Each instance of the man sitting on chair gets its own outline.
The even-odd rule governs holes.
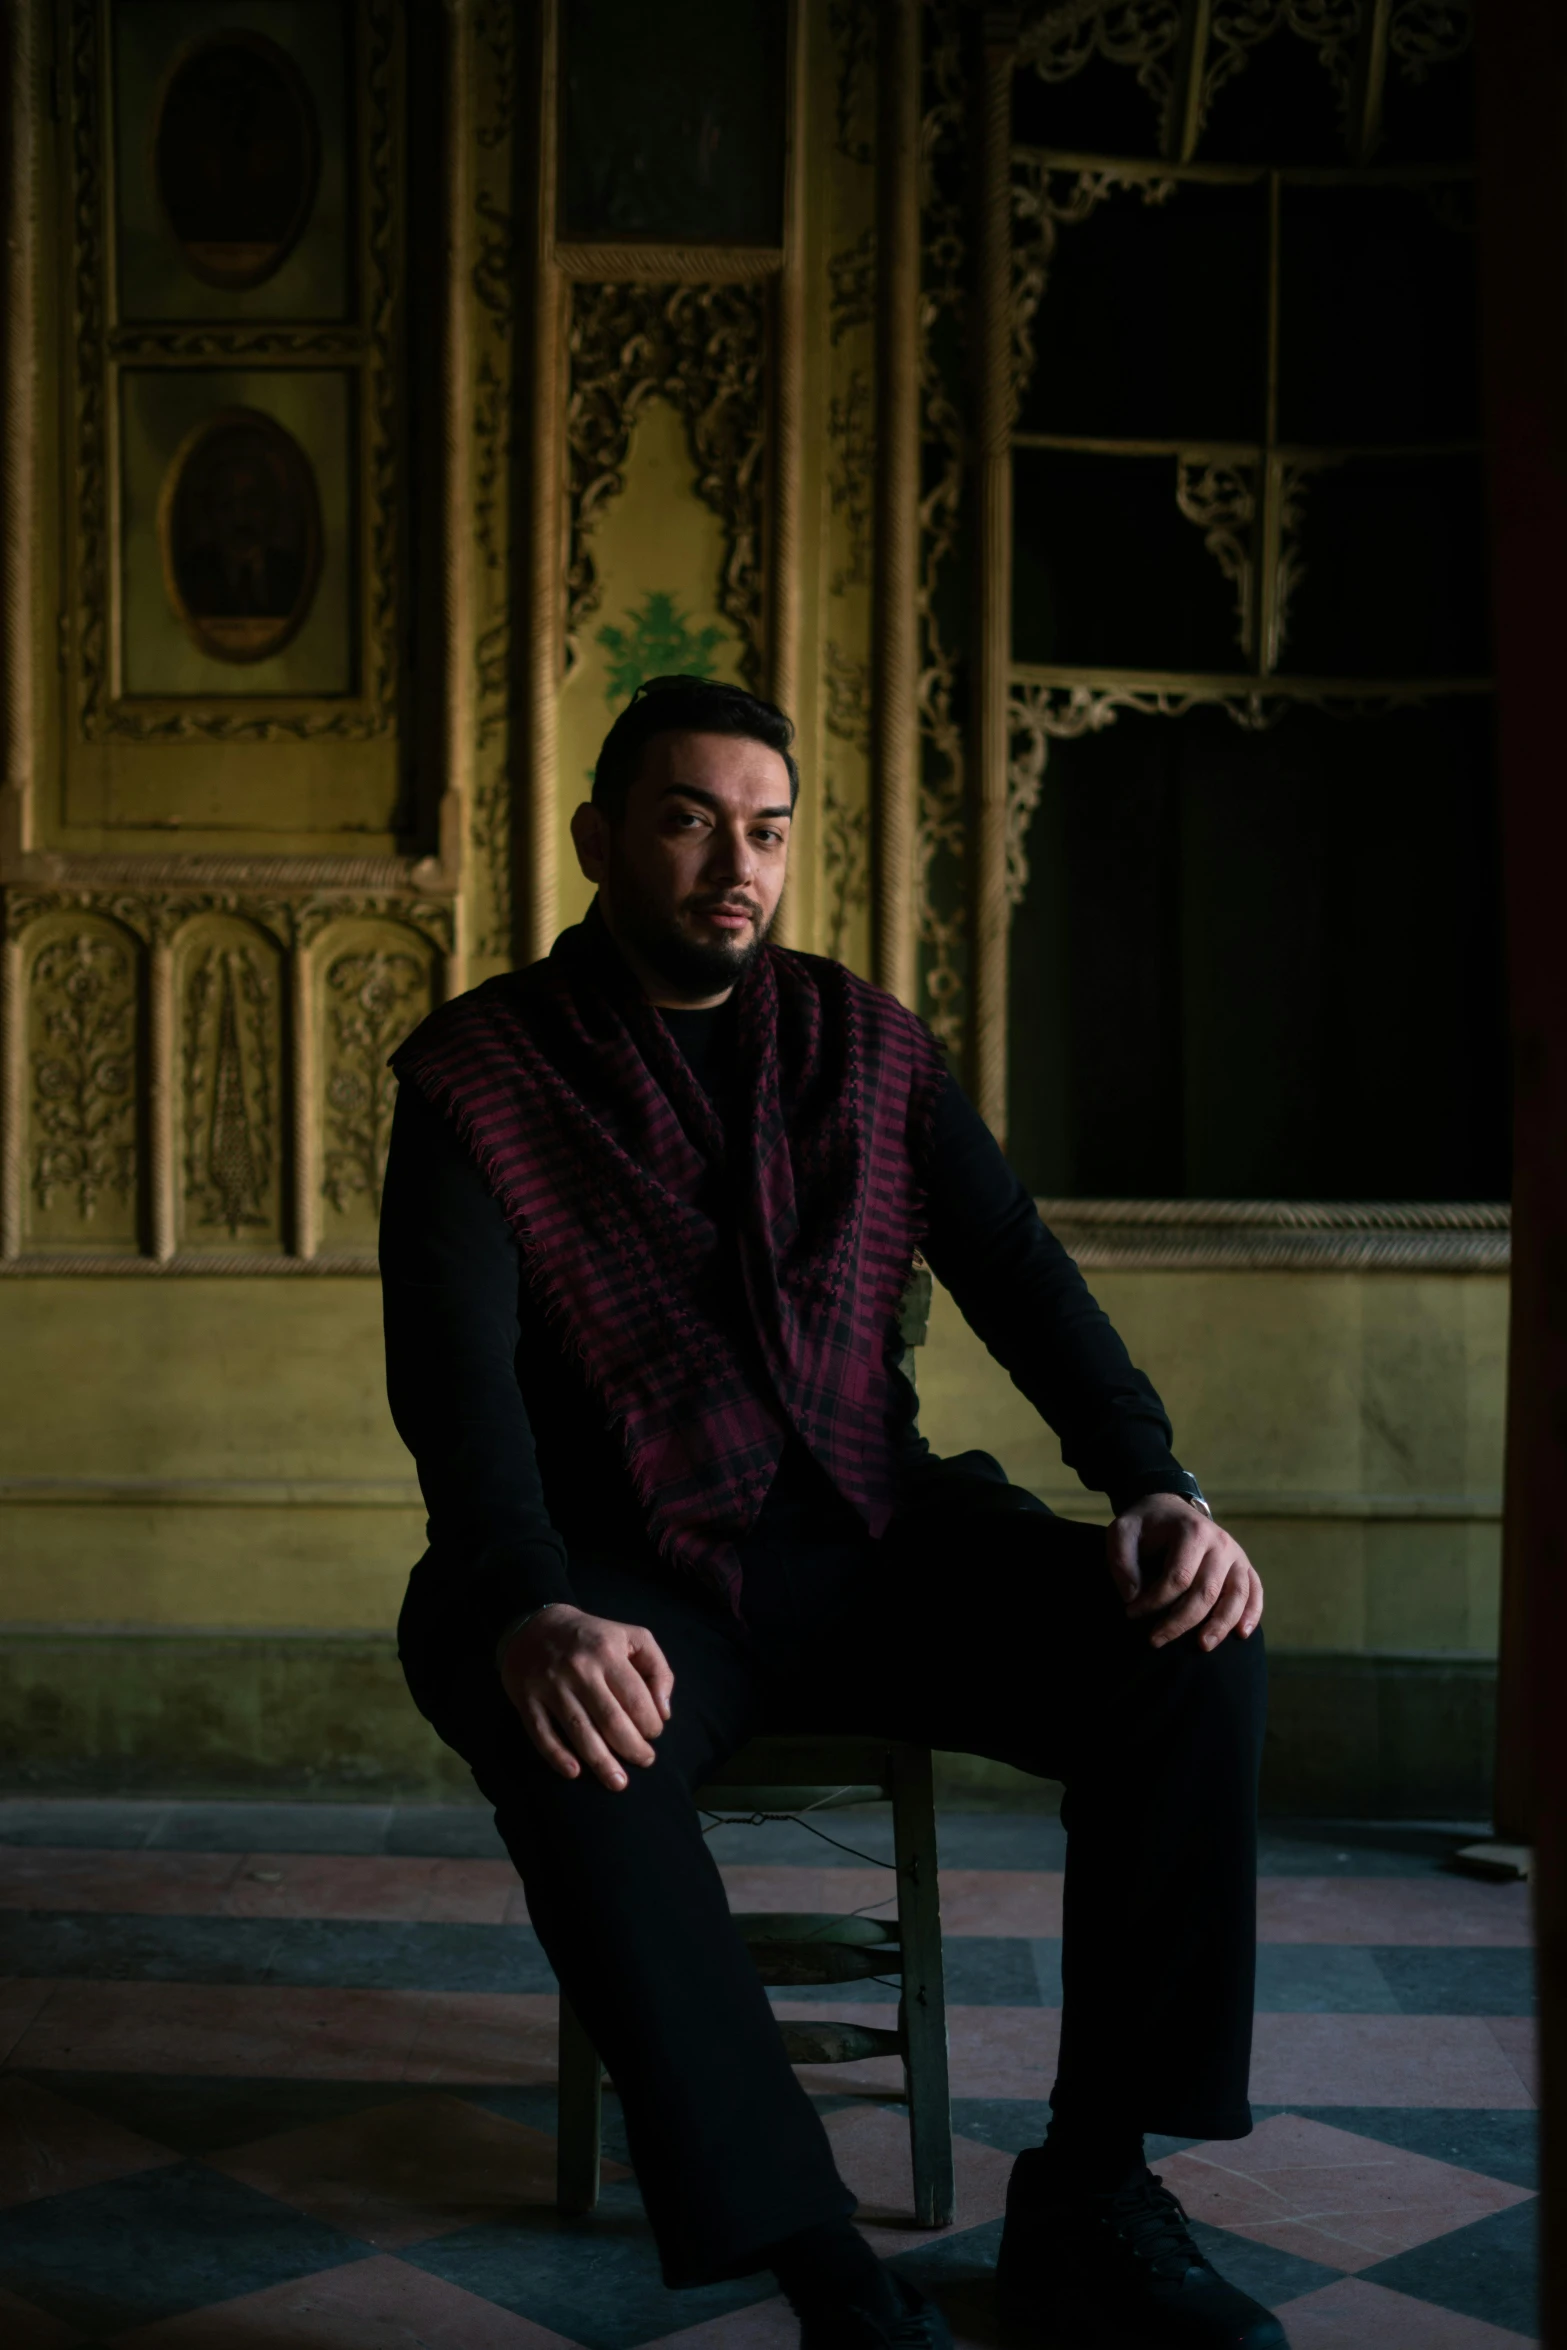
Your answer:
[[[703,1837],[692,1791],[759,1730],[862,1733],[988,1756],[1065,1782],[1068,1839],[1063,2026],[1047,2141],[1017,2158],[999,2263],[1002,2302],[1037,2341],[1255,2350],[1284,2340],[1272,2316],[1214,2272],[1143,2159],[1144,2131],[1220,2139],[1245,2135],[1254,1956],[1256,1783],[1264,1700],[1259,1578],[1174,1457],[1164,1411],[912,1013],[835,962],[771,946],[799,781],[786,717],[736,687],[677,677],[645,686],[611,728],[572,837],[597,901],[543,961],[446,1004],[403,1047],[381,1235],[391,1402],[429,1508],[429,1550],[411,1577],[399,1645],[414,1698],[493,1803],[545,1952],[613,2079],[667,2283],[680,2288],[771,2269],[801,2320],[805,2350],[949,2344],[941,2313],[867,2249],[816,2110],[795,2076]],[[916,1250],[1115,1516],[1109,1531],[1056,1518],[981,1452],[939,1462],[919,1437],[896,1322]]]

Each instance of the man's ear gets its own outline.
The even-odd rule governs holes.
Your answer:
[[[570,829],[580,868],[585,878],[597,886],[603,879],[607,857],[608,839],[608,822],[602,810],[590,802],[583,802],[577,806],[572,815]]]

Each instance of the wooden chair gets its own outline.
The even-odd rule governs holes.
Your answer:
[[[902,1985],[895,2031],[845,2021],[784,2022],[779,2027],[791,2063],[829,2064],[895,2054],[902,2059],[910,2124],[916,2222],[923,2227],[949,2226],[954,2216],[954,2183],[931,1753],[929,1748],[854,1737],[775,1736],[753,1740],[697,1793],[701,1810],[780,1819],[877,1800],[892,1804],[897,1921],[831,1913],[740,1914],[737,1921],[765,1984],[785,1988],[895,1975]],[[581,2214],[595,2206],[600,2185],[602,2065],[582,2025],[563,1998],[560,2006],[557,2202],[561,2212]]]

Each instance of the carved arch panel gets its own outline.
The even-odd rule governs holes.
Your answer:
[[[387,1065],[390,1055],[433,1006],[438,995],[435,953],[429,940],[413,928],[391,919],[336,922],[316,940],[311,950],[317,1080],[318,1213],[324,1250],[374,1250],[397,1084]]]
[[[285,1091],[285,963],[280,941],[258,923],[225,914],[200,918],[180,933],[174,948],[177,1088],[174,1095],[177,1238],[181,1251],[256,1249],[280,1254],[286,1246]]]
[[[25,941],[26,1005],[24,1184],[24,1229],[34,1246],[130,1254],[138,1248],[142,1221],[139,1102],[145,1050],[145,966],[143,946],[131,930],[105,915],[74,909],[37,924]]]

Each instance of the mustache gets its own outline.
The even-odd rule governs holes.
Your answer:
[[[759,923],[762,917],[760,907],[753,901],[741,897],[720,896],[687,899],[685,910],[689,912],[711,914],[720,912],[745,914],[755,922]]]

